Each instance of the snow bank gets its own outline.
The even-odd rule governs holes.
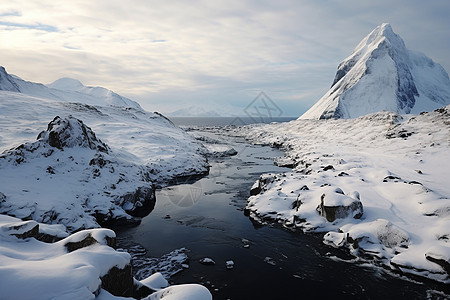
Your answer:
[[[115,238],[115,233],[107,229],[98,229],[83,231],[54,243],[45,243],[30,237],[21,240],[15,235],[19,232],[13,229],[21,228],[19,231],[29,231],[30,227],[41,225],[33,221],[24,222],[8,216],[0,215],[0,287],[2,299],[94,299],[102,284],[101,278],[107,274],[114,267],[124,269],[130,262],[130,257],[128,253],[116,251],[107,244],[106,238]],[[94,240],[90,245],[71,251],[66,246],[81,241],[91,234]],[[49,233],[50,225],[44,226],[44,231]]]
[[[156,290],[147,299],[200,299],[212,299],[210,292],[202,286],[193,284],[189,285],[169,286],[167,280],[159,273],[155,273],[139,282],[132,278],[130,264],[131,254],[113,249],[115,242],[115,233],[108,229],[99,229],[83,230],[69,236],[67,232],[61,233],[60,225],[47,225],[31,221],[22,221],[16,218],[0,214],[0,283],[1,299],[130,299],[110,294],[133,294],[133,285],[142,285],[149,288],[150,293]],[[66,235],[66,237],[54,243],[41,242],[41,238],[47,239],[46,235]]]
[[[447,182],[450,177],[450,105],[432,112],[413,116],[402,116],[388,112],[380,112],[355,119],[327,120],[298,120],[288,123],[248,126],[237,129],[232,133],[244,136],[255,142],[283,147],[286,152],[286,160],[290,161],[293,167],[292,171],[282,174],[263,174],[252,188],[245,212],[262,223],[278,222],[287,227],[312,232],[323,232],[325,243],[338,247],[346,247],[355,255],[373,260],[395,270],[422,276],[446,283],[450,282],[448,253],[450,237],[450,187]],[[329,218],[321,212],[321,206],[338,207],[361,202],[361,209],[357,206],[346,216]]]
[[[182,285],[178,285],[169,287],[155,293],[144,299],[147,300],[157,300],[161,299],[170,300],[211,300],[212,296],[208,290],[208,289],[203,286],[196,284],[184,284]]]

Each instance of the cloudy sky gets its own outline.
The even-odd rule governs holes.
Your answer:
[[[10,72],[30,81],[49,83],[61,77],[75,78],[90,86],[102,86],[138,101],[146,110],[167,113],[183,108],[193,107],[198,111],[214,111],[221,115],[242,114],[245,107],[263,90],[282,110],[285,116],[299,116],[322,96],[329,89],[339,62],[349,55],[360,40],[379,24],[389,22],[393,28],[404,40],[409,49],[421,51],[450,71],[450,0],[388,0],[366,1],[360,0],[322,1],[266,1],[262,0],[211,1],[93,0],[58,1],[48,0],[9,0],[0,2],[0,63]]]

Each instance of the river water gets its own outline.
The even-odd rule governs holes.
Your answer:
[[[243,212],[249,193],[249,189],[261,173],[284,172],[289,169],[277,167],[273,163],[273,158],[284,155],[281,151],[269,147],[248,144],[243,139],[221,135],[210,131],[197,131],[196,133],[223,141],[233,146],[238,152],[236,156],[220,158],[210,158],[211,169],[209,175],[199,180],[168,187],[158,191],[155,209],[137,227],[124,229],[118,232],[119,239],[142,245],[151,257],[159,257],[175,249],[184,247],[189,249],[189,267],[171,278],[171,283],[201,283],[210,289],[214,299],[280,299],[286,297],[297,299],[323,298],[350,299],[445,299],[446,295],[438,291],[446,288],[431,282],[422,283],[392,274],[369,264],[355,263],[345,251],[335,249],[323,244],[321,235],[314,234],[310,235],[290,231],[276,226],[257,226]],[[215,265],[202,265],[199,260],[206,257],[215,260]],[[234,261],[234,269],[226,269],[226,261]]]

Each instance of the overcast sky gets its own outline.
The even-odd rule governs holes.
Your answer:
[[[384,22],[390,23],[394,31],[404,39],[407,47],[424,53],[450,72],[450,0],[388,0],[366,1],[362,0],[322,1],[217,1],[83,0],[62,1],[44,0],[9,0],[0,2],[0,62],[9,72],[31,81],[49,83],[61,77],[75,78],[90,86],[103,86],[139,102],[146,110],[166,113],[192,106],[198,110],[215,111],[221,115],[242,114],[245,107],[263,90],[280,108],[285,116],[299,116],[321,97],[330,88],[338,63],[350,54],[359,41],[377,26]]]

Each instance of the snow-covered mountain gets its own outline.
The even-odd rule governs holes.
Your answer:
[[[66,102],[80,102],[91,105],[101,105],[103,106],[110,105],[122,107],[128,107],[138,109],[142,109],[138,103],[132,100],[117,94],[110,90],[100,87],[90,87],[84,86],[79,80],[68,78],[61,78],[48,85],[26,81],[17,76],[12,75],[7,73],[4,67],[0,66],[0,90],[15,92],[19,92],[27,95]]]
[[[400,36],[394,33],[390,25],[385,23],[376,28],[360,42],[351,55],[340,63],[334,80],[330,89],[321,99],[298,119],[353,118],[384,110],[402,114],[415,113],[434,110],[450,103],[450,81],[447,72],[438,64],[423,54],[408,50]]]

